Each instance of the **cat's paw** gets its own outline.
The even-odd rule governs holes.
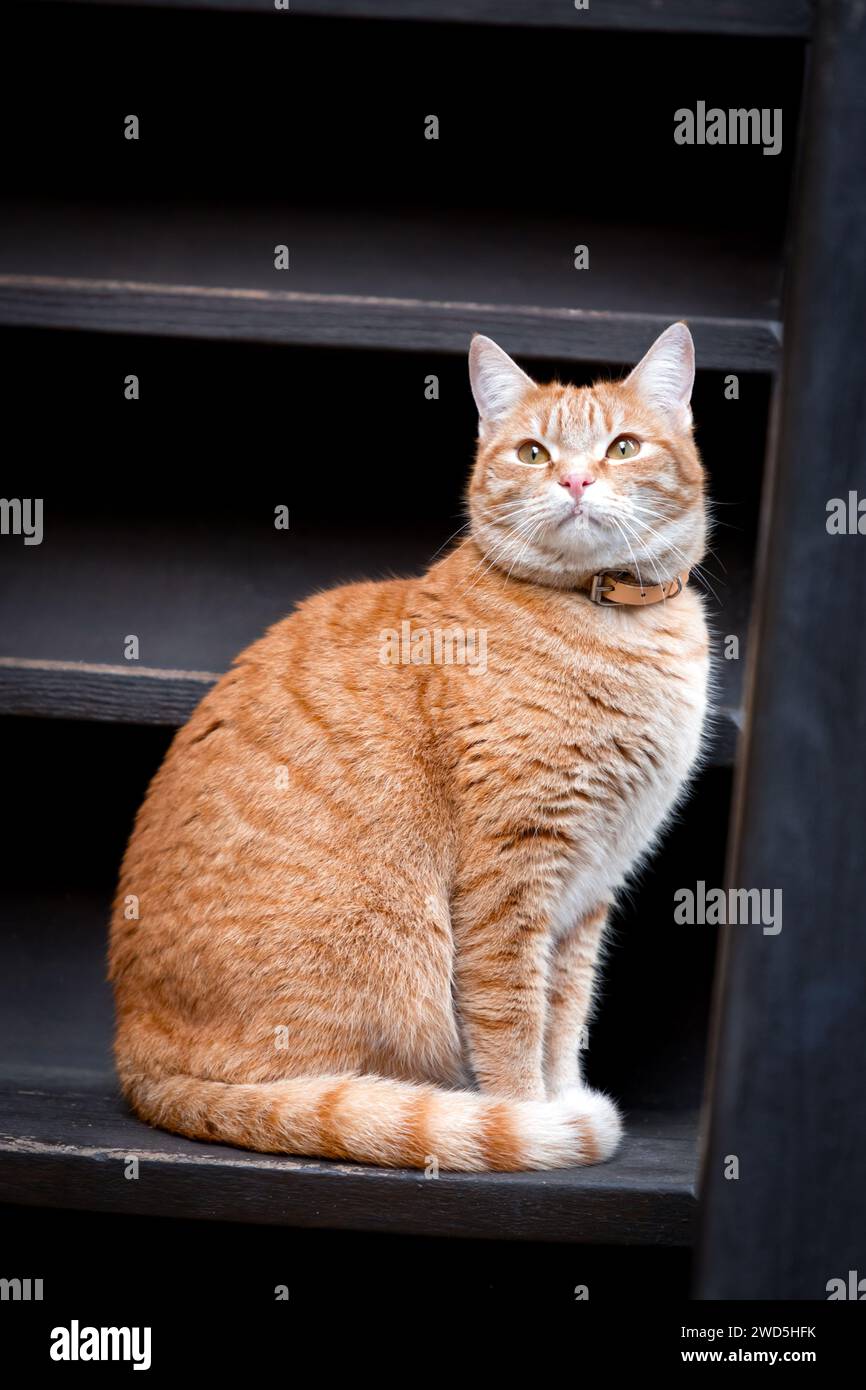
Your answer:
[[[588,1120],[592,1128],[598,1153],[594,1161],[603,1161],[611,1157],[619,1146],[623,1132],[623,1122],[618,1108],[613,1100],[601,1091],[595,1091],[583,1085],[568,1087],[557,1099],[557,1104],[584,1120]]]
[[[622,1124],[616,1104],[604,1094],[582,1086],[575,1086],[554,1100],[518,1102],[515,1117],[522,1142],[522,1162],[518,1165],[529,1169],[549,1169],[584,1165],[605,1161],[615,1152],[622,1134]]]

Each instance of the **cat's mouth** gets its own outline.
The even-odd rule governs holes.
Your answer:
[[[601,518],[584,503],[577,503],[563,516],[557,524],[558,528],[569,526],[578,529],[588,526],[601,524]]]

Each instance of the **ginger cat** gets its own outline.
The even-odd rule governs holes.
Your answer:
[[[685,324],[672,325],[625,380],[582,388],[535,384],[493,341],[477,336],[470,351],[471,382],[480,417],[478,454],[468,491],[470,534],[421,578],[354,584],[313,596],[244,652],[178,733],[139,813],[122,869],[112,925],[110,967],[117,1007],[116,1059],[124,1092],[140,1118],[191,1137],[274,1152],[457,1170],[545,1169],[604,1160],[617,1148],[622,1126],[614,1102],[582,1082],[578,1051],[607,917],[617,890],[654,843],[698,759],[707,698],[708,640],[700,597],[680,582],[705,551],[705,479],[692,434],[693,343]],[[396,661],[385,637],[409,623],[413,633],[485,633],[485,668],[431,657],[422,645]],[[140,919],[127,920],[126,899],[140,899]]]

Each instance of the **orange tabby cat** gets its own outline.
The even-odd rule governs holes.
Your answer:
[[[469,369],[480,418],[479,448],[469,491],[470,536],[420,578],[354,584],[312,597],[242,654],[179,732],[140,810],[121,873],[109,955],[117,1009],[116,1058],[124,1091],[141,1118],[189,1136],[269,1151],[459,1170],[549,1168],[602,1160],[617,1147],[622,1127],[613,1101],[583,1085],[579,1062],[580,1035],[590,1011],[595,964],[613,896],[662,828],[698,757],[706,702],[708,643],[700,598],[680,583],[705,550],[704,477],[692,434],[693,344],[685,324],[674,324],[625,380],[584,388],[535,384],[488,338],[473,339]]]

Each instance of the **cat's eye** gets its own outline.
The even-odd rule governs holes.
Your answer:
[[[526,441],[517,449],[517,457],[522,463],[542,465],[550,461],[550,453],[544,446],[535,441]]]
[[[640,451],[640,443],[636,438],[626,435],[621,435],[611,443],[606,452],[606,458],[620,460],[633,457]]]

